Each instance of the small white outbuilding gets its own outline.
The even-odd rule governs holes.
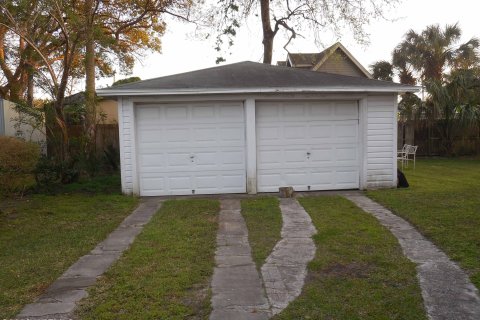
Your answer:
[[[239,193],[277,192],[279,187],[292,186],[296,191],[383,188],[395,187],[397,182],[397,97],[399,93],[418,91],[417,87],[370,79],[249,62],[233,64],[143,81],[99,90],[99,96],[114,97],[118,99],[122,188],[124,193],[145,196]]]

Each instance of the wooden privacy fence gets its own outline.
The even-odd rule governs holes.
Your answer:
[[[404,144],[417,145],[418,147],[417,155],[426,156],[442,156],[447,155],[445,151],[445,141],[443,141],[439,133],[439,125],[438,121],[431,124],[427,123],[427,120],[409,120],[404,122],[402,121],[398,123],[397,149],[401,149]],[[475,126],[463,132],[463,134],[454,137],[452,150],[454,155],[476,155],[480,154],[480,126]]]
[[[98,124],[96,128],[96,146],[97,152],[101,153],[105,150],[113,147],[115,150],[119,151],[119,133],[118,124]],[[83,133],[83,127],[80,125],[68,125],[69,140],[72,142],[81,137]],[[48,142],[48,154],[52,156],[55,151],[53,138],[50,134],[47,138]]]
[[[97,129],[96,144],[97,150],[100,151],[105,149],[111,146],[115,148],[115,149],[119,151],[119,131],[118,124],[101,124],[97,125]]]

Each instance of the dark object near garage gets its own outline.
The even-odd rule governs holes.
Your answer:
[[[403,172],[398,169],[397,170],[397,188],[408,188],[409,186],[409,184]]]

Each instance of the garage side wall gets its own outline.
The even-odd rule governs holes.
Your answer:
[[[397,166],[396,159],[396,148],[397,128],[396,124],[397,114],[397,98],[396,94],[390,94],[386,95],[367,96],[367,104],[366,153],[366,187],[371,189],[378,188],[387,188],[396,186],[396,182],[397,178],[396,173]]]
[[[134,166],[134,155],[133,151],[134,143],[134,116],[133,103],[127,99],[119,98],[118,105],[118,114],[120,149],[121,176],[122,186],[122,192],[125,194],[132,194],[134,190],[133,182],[134,180],[134,174],[133,170]]]

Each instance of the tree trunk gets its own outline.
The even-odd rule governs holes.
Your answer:
[[[85,70],[86,84],[85,91],[86,115],[85,132],[87,139],[86,151],[88,158],[95,157],[96,135],[95,136],[96,126],[96,107],[95,84],[95,46],[93,18],[94,20],[94,0],[85,0],[85,19],[86,17],[85,34],[86,39],[85,48]]]
[[[270,10],[269,8],[270,4],[270,0],[260,0],[261,16],[262,25],[263,33],[263,39],[262,44],[263,42],[264,52],[263,63],[268,64],[272,64],[273,46],[273,42],[275,35],[274,31],[272,30],[270,18]]]
[[[32,107],[33,107],[34,97],[34,78],[33,69],[32,67],[29,73],[28,73],[27,92],[27,104]]]

